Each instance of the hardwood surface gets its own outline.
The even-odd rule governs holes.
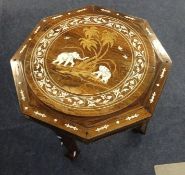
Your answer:
[[[86,142],[89,142],[94,140],[122,130],[138,126],[144,133],[148,122],[154,111],[156,105],[161,93],[169,71],[171,60],[154,33],[146,20],[130,16],[95,6],[89,6],[84,8],[53,16],[42,19],[15,54],[11,60],[11,64],[21,111],[27,116],[67,133]]]

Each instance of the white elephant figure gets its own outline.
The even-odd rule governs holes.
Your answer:
[[[71,67],[73,67],[75,63],[74,62],[75,58],[77,60],[84,60],[90,57],[81,58],[79,53],[77,52],[64,52],[60,53],[57,57],[52,63],[53,64],[61,65],[60,64],[64,63],[65,68],[67,65],[71,64]]]
[[[100,77],[100,81],[105,84],[107,84],[109,79],[111,78],[111,72],[110,71],[106,66],[100,65],[99,68],[99,70],[95,72],[94,72],[91,74],[96,75],[96,79],[99,79]]]

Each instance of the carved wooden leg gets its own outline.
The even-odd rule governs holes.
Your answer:
[[[137,133],[146,134],[146,132],[149,121],[147,121],[149,120],[145,121],[141,124],[135,128],[132,130]]]
[[[66,147],[67,151],[68,152],[64,155],[67,157],[71,160],[73,160],[77,158],[80,152],[74,139],[70,137],[63,135],[62,136],[57,134],[57,136],[61,143],[61,145],[64,145]]]

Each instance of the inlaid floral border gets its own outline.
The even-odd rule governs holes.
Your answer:
[[[73,107],[84,108],[92,108],[99,107],[112,104],[119,100],[124,98],[135,89],[144,77],[147,66],[146,53],[144,45],[142,41],[134,31],[133,29],[121,22],[113,19],[113,18],[106,16],[91,16],[85,15],[87,16],[80,16],[64,21],[55,27],[44,34],[39,41],[34,51],[33,58],[32,56],[33,61],[31,61],[32,65],[32,71],[35,82],[40,88],[38,89],[42,89],[46,95],[62,104]],[[132,46],[134,51],[134,63],[133,68],[130,74],[126,80],[120,85],[114,89],[101,95],[99,94],[95,96],[82,96],[71,94],[61,89],[55,85],[50,80],[44,67],[44,60],[46,52],[48,48],[52,42],[61,32],[65,32],[68,28],[76,27],[82,25],[87,25],[89,24],[104,25],[104,26],[112,28],[117,31],[123,34],[128,40]]]

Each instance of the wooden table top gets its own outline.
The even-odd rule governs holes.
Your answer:
[[[171,63],[170,59],[148,24],[145,20],[111,11],[97,6],[89,6],[85,8],[72,11],[62,15],[61,14],[42,19],[17,52],[12,59],[12,62],[20,63],[23,75],[21,75],[27,85],[27,91],[29,99],[38,98],[38,103],[42,103],[45,107],[67,116],[68,115],[85,118],[89,119],[108,116],[112,116],[121,110],[125,112],[134,107],[145,109],[148,113],[152,113],[155,105],[150,109],[149,105],[154,97],[159,95],[157,91],[153,91],[154,87],[159,76],[166,73]],[[13,75],[17,86],[21,81],[21,77],[16,74]],[[12,63],[13,74],[14,72],[15,63]],[[164,85],[160,85],[159,93]],[[17,93],[21,94],[19,88]],[[32,101],[32,105],[37,104]],[[163,63],[167,66],[162,67]]]

